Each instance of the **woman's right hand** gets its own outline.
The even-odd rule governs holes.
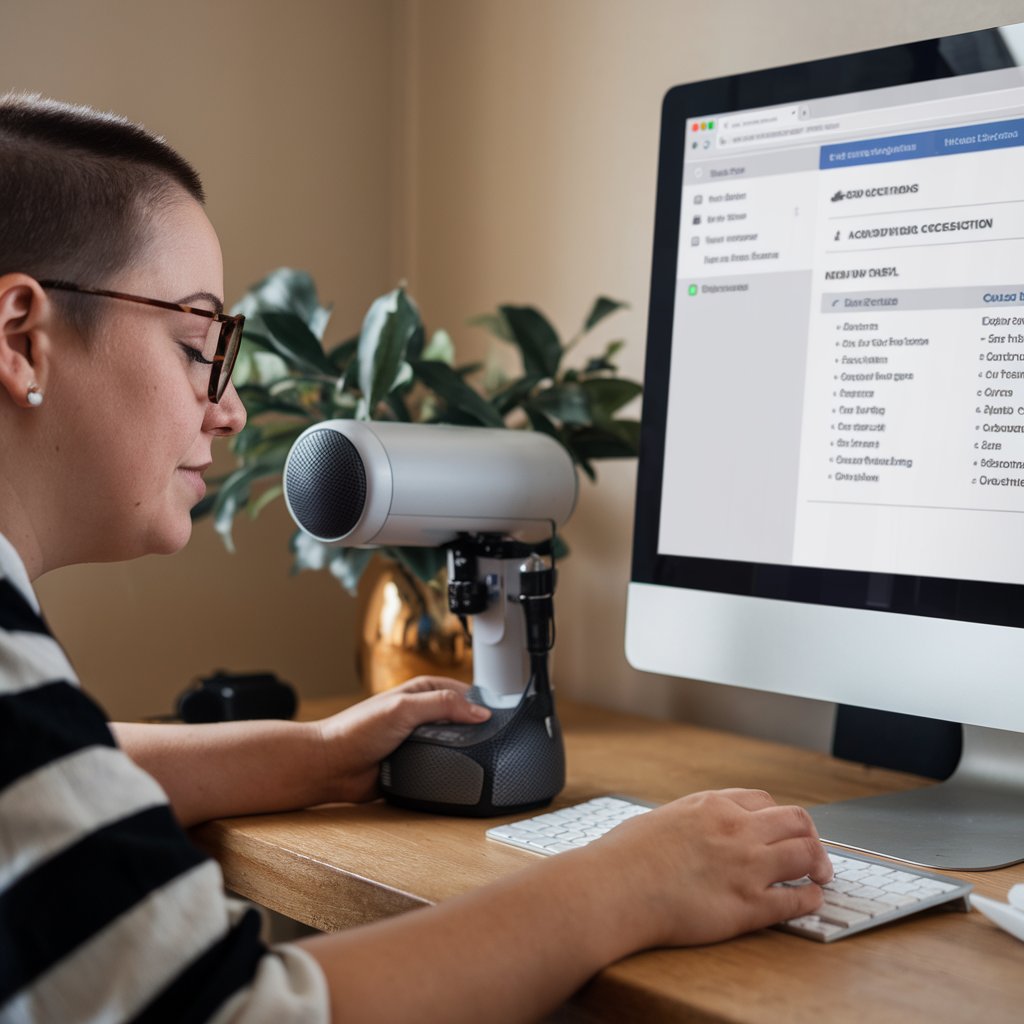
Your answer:
[[[614,916],[629,952],[647,947],[711,943],[816,911],[823,901],[820,885],[832,879],[832,867],[809,813],[796,806],[778,806],[767,793],[753,790],[733,789],[695,793],[633,818],[579,852],[592,859],[595,883],[620,895]],[[780,888],[773,883],[810,876],[812,884]]]
[[[766,793],[747,790],[697,793],[635,817],[584,848],[542,859],[485,887],[467,883],[468,892],[418,912],[306,940],[302,944],[323,966],[337,1021],[387,1016],[389,1020],[422,1020],[424,1006],[430,1006],[432,1019],[455,1022],[537,1020],[543,1018],[605,965],[644,948],[714,942],[816,910],[822,899],[818,884],[773,888],[773,883],[809,875],[819,884],[831,878],[831,867],[807,813],[796,807],[777,807]],[[395,985],[397,963],[405,984]]]

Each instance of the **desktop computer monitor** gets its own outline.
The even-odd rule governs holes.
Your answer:
[[[1024,69],[1024,24],[678,86],[668,92],[663,106],[641,450],[625,646],[631,664],[646,670],[966,724],[961,766],[946,783],[904,794],[813,809],[823,839],[940,868],[989,868],[1024,859]]]

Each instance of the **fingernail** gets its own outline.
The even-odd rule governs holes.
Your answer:
[[[490,717],[491,713],[489,709],[477,704],[471,704],[470,709],[470,713],[476,718],[482,720]]]

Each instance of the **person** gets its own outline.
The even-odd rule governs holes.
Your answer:
[[[187,541],[214,442],[241,430],[246,414],[229,378],[242,324],[224,312],[221,252],[195,170],[163,140],[122,118],[33,96],[0,97],[0,672],[0,1021],[269,1021],[370,1020],[516,1021],[536,1019],[563,1001],[602,966],[645,947],[713,942],[816,910],[831,869],[807,812],[779,806],[764,792],[737,790],[692,794],[630,821],[583,849],[545,859],[500,882],[413,914],[269,949],[260,942],[257,912],[224,895],[219,867],[190,844],[185,828],[211,818],[376,798],[379,762],[420,723],[443,719],[469,723],[485,716],[453,681],[422,677],[317,723],[255,722],[198,726],[113,724],[79,686],[71,664],[45,624],[30,581],[61,566],[178,551]],[[773,884],[805,876],[813,881],[799,888]]]

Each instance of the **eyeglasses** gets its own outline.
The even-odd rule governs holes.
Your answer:
[[[217,405],[227,388],[239,349],[245,320],[244,315],[230,315],[188,305],[107,290],[85,288],[66,281],[48,280],[38,282],[44,288],[128,301],[173,311],[178,311],[203,317],[212,321],[208,337],[211,341],[209,354],[203,353],[203,361],[211,362],[208,392],[209,401]],[[216,340],[212,339],[214,324],[218,325]]]

